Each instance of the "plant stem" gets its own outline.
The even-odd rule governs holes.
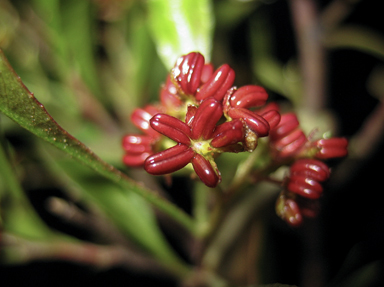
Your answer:
[[[325,74],[326,68],[325,53],[321,43],[322,32],[320,28],[320,23],[315,1],[311,0],[289,0],[293,20],[293,24],[296,34],[299,62],[303,80],[303,99],[302,106],[314,113],[323,109],[325,105],[326,86],[325,85]]]

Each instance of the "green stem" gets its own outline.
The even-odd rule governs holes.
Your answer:
[[[196,230],[197,236],[201,238],[206,235],[209,228],[209,207],[208,209],[210,190],[203,184],[199,182],[195,184],[194,197],[193,212],[196,224]]]
[[[265,149],[260,146],[254,150],[247,158],[247,159],[239,164],[234,177],[232,181],[228,187],[225,191],[226,195],[226,197],[231,197],[238,190],[239,190],[242,185],[247,182],[247,179],[254,166],[254,164],[259,157],[261,153]]]

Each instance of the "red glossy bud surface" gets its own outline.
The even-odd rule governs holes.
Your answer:
[[[293,200],[291,199],[287,199],[285,203],[285,219],[287,223],[293,227],[296,227],[302,224],[303,218],[300,211],[298,204]]]
[[[298,127],[299,127],[299,122],[295,114],[293,113],[282,114],[281,117],[280,122],[277,127],[271,130],[270,135],[271,140],[274,141],[283,137],[287,135],[293,131]]]
[[[231,106],[235,108],[247,108],[263,106],[268,98],[268,95],[264,88],[254,85],[246,85],[236,90],[233,94],[230,99]]]
[[[149,156],[153,154],[152,152],[146,152],[142,153],[128,153],[123,156],[123,163],[128,166],[133,167],[141,167],[143,166],[145,161]]]
[[[180,98],[177,93],[177,89],[175,85],[171,82],[170,76],[168,76],[166,82],[162,87],[160,93],[160,100],[163,106],[170,108],[178,107],[182,105],[182,102]]]
[[[194,169],[196,173],[203,183],[209,187],[216,187],[220,180],[220,178],[216,173],[210,162],[207,160],[201,155],[197,153],[193,156],[192,163]]]
[[[199,86],[200,84],[201,76],[204,66],[204,58],[201,54],[196,52],[192,52],[179,58],[176,63],[175,67],[172,70],[172,75],[174,79],[178,84],[183,92],[186,94],[194,94]]]
[[[316,199],[320,197],[323,190],[322,186],[319,182],[326,181],[329,177],[330,172],[328,166],[324,163],[320,161],[313,159],[301,159],[294,162],[290,168],[291,173],[287,185],[287,190],[291,191],[304,197],[312,199]]]
[[[219,101],[221,101],[229,88],[232,86],[235,78],[235,73],[232,68],[231,69],[229,65],[225,64],[218,68],[215,72],[205,84],[197,91],[196,96],[196,100],[203,100],[212,97]]]
[[[292,199],[288,198],[287,199],[284,195],[280,195],[276,202],[276,213],[284,220],[290,225],[293,227],[297,227],[302,224],[303,218],[300,209],[296,201]]]
[[[258,137],[263,137],[268,135],[269,131],[269,123],[261,116],[249,110],[242,108],[233,108],[229,109],[228,114],[232,119],[242,119],[248,127],[251,130],[256,133]]]
[[[134,125],[140,129],[148,135],[149,135],[156,138],[160,136],[156,131],[152,129],[149,122],[152,117],[160,111],[156,108],[151,106],[148,106],[143,109],[138,108],[134,110],[131,116],[131,121],[132,121]]]
[[[187,112],[185,118],[185,123],[189,126],[191,126],[195,116],[197,109],[197,107],[195,106],[189,105],[187,108]]]
[[[150,152],[152,151],[152,147],[151,146],[154,141],[154,140],[151,136],[145,135],[128,135],[123,137],[122,143],[124,150],[130,153],[135,153],[137,154],[146,152]]]
[[[318,160],[312,159],[302,159],[294,162],[290,168],[290,170],[291,174],[296,175],[300,175],[317,180],[318,181],[324,181],[328,179],[330,175],[330,171],[328,166],[325,163]]]
[[[316,154],[315,157],[321,159],[328,159],[332,158],[343,157],[347,155],[348,153],[347,146],[348,148],[348,140],[345,138],[331,138],[329,139],[322,139],[318,140],[313,143],[319,150]]]
[[[290,191],[300,195],[307,198],[314,199],[318,199],[321,195],[323,189],[320,183],[312,179],[304,177],[305,176],[295,176],[295,175],[290,177],[289,183],[287,185],[287,189]]]
[[[210,78],[212,75],[214,71],[214,68],[212,64],[210,63],[208,63],[204,65],[201,76],[201,83],[203,84],[207,82]]]
[[[185,145],[179,144],[175,146],[168,149],[155,154],[149,157],[145,160],[144,167],[147,172],[154,175],[161,175],[174,172],[182,168],[188,164],[192,159],[195,153],[191,148]]]
[[[263,107],[257,110],[258,115],[259,114],[262,114],[272,110],[276,111],[280,113],[280,108],[278,104],[274,102],[271,102],[269,103]]]
[[[307,141],[307,139],[303,132],[301,130],[297,129],[283,138],[275,142],[273,146],[277,151],[280,157],[284,158],[287,157],[293,156],[302,149]]]
[[[189,126],[183,122],[176,118],[165,114],[156,114],[150,121],[151,127],[158,132],[170,138],[178,143],[182,143],[186,145],[190,145],[190,140],[191,132]]]
[[[281,117],[278,111],[274,110],[270,110],[261,114],[262,117],[269,123],[270,129],[272,129],[276,127],[279,124]]]
[[[200,139],[200,138],[205,140],[211,138],[212,134],[217,123],[219,121],[223,114],[222,106],[220,102],[219,102],[213,98],[209,98],[204,100],[201,104],[196,111],[194,118],[192,122],[192,138],[195,139]]]
[[[244,140],[244,136],[245,136],[243,127],[243,123],[239,120],[234,119],[236,120],[229,121],[217,126],[212,136],[213,140],[211,142],[211,146],[218,148],[226,146],[240,142]]]

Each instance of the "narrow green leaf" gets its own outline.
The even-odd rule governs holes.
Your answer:
[[[292,60],[286,64],[280,62],[274,57],[271,36],[267,21],[262,13],[258,13],[257,16],[252,19],[251,24],[250,39],[253,53],[252,58],[253,71],[257,78],[267,89],[285,96],[294,103],[300,103],[302,93],[301,90],[301,81],[297,67]]]
[[[102,160],[96,155],[86,146],[62,128],[56,122],[48,113],[44,107],[24,85],[15,73],[0,49],[0,111],[1,111],[21,126],[29,131],[60,149],[94,170],[104,177],[109,179],[118,184],[125,189],[130,190],[140,195],[155,206],[183,225],[192,232],[195,232],[194,223],[192,219],[184,212],[176,206],[161,197],[157,194],[129,178],[111,165]]]
[[[384,60],[384,40],[383,36],[370,30],[362,27],[350,25],[348,26],[344,26],[337,29],[325,37],[324,44],[329,48],[350,48],[354,49],[373,55],[379,59]]]
[[[109,181],[99,176],[86,167],[60,153],[54,147],[41,141],[38,148],[38,156],[43,162],[49,172],[60,185],[66,186],[66,191],[70,194],[76,194],[76,201],[97,206],[123,234],[133,241],[144,250],[150,254],[169,269],[182,276],[187,272],[189,268],[185,264],[176,254],[165,238],[159,227],[154,213],[149,204],[144,198],[133,192],[121,192],[119,186],[113,184]]]
[[[2,145],[0,143],[0,181],[3,183],[6,194],[0,194],[0,201],[6,197],[8,203],[4,206],[4,210],[0,210],[2,215],[4,215],[4,220],[1,224],[3,229],[14,234],[17,234],[25,238],[43,240],[54,239],[68,240],[70,237],[52,230],[42,221],[28,200],[18,180],[6,155],[6,153]]]
[[[76,168],[73,161],[63,160],[54,163],[80,185],[87,198],[95,202],[123,233],[133,239],[144,249],[156,257],[159,261],[178,272],[182,273],[186,272],[186,268],[167,242],[157,224],[156,219],[143,198],[132,192],[121,193],[118,186],[109,184],[108,181],[94,178],[90,180],[88,176],[84,176],[84,171],[80,167]]]
[[[149,15],[149,24],[160,56],[168,70],[172,67],[179,56],[194,51],[200,51],[209,61],[211,52],[211,46],[214,18],[212,11],[211,2],[208,0],[181,0],[177,1],[171,0],[147,0]]]

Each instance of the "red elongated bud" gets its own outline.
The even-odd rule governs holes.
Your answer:
[[[271,130],[277,126],[279,124],[281,117],[278,111],[274,110],[270,110],[261,114],[261,115],[269,124]]]
[[[347,155],[348,153],[347,147],[348,145],[348,140],[345,138],[332,138],[328,139],[321,139],[314,142],[313,145],[317,147],[319,150],[315,155],[316,158],[323,159],[328,159],[332,158],[343,157]]]
[[[180,98],[177,93],[177,89],[176,87],[172,82],[170,76],[168,76],[165,84],[161,87],[160,96],[160,100],[162,105],[168,109],[172,109],[176,107],[180,107],[182,104],[182,102]]]
[[[291,165],[290,169],[290,173],[293,175],[299,175],[314,179],[318,181],[324,181],[328,179],[330,175],[330,171],[328,167],[325,163],[318,160],[312,159],[301,159],[296,161]]]
[[[270,132],[270,137],[272,141],[279,139],[287,135],[299,127],[299,122],[295,114],[293,113],[282,114],[281,117],[280,122],[277,127]]]
[[[224,116],[228,118],[228,112],[232,107],[230,101],[231,98],[233,94],[236,90],[238,88],[234,87],[230,87],[232,88],[228,89],[222,101],[223,109]]]
[[[230,102],[232,107],[237,108],[247,108],[263,106],[268,98],[268,95],[264,88],[259,86],[253,85],[246,85],[236,90],[231,97]]]
[[[188,164],[192,159],[195,153],[191,148],[187,146],[182,144],[177,145],[172,147],[168,149],[155,154],[151,156],[146,159],[144,165],[144,169],[149,173],[155,175],[161,175],[171,173],[176,171],[182,168]]]
[[[222,100],[226,92],[233,84],[235,77],[235,73],[232,68],[228,65],[224,64],[216,70],[214,74],[210,78],[196,93],[196,99],[200,101],[208,98],[212,97],[219,101]]]
[[[222,106],[220,102],[219,102],[213,98],[208,98],[202,102],[196,111],[194,118],[192,122],[192,139],[199,139],[201,138],[205,140],[211,138],[212,134],[217,123],[219,121],[223,114]]]
[[[187,112],[185,117],[185,121],[188,126],[191,126],[195,116],[197,109],[197,107],[195,106],[189,105],[187,108]]]
[[[212,136],[211,146],[218,148],[234,144],[240,142],[244,140],[245,133],[244,132],[243,124],[241,120],[235,119],[236,120],[229,121],[217,126]]]
[[[242,119],[248,127],[251,130],[256,133],[258,137],[263,137],[268,135],[270,127],[269,128],[269,123],[261,116],[249,110],[242,108],[233,108],[229,109],[228,114],[232,119]]]
[[[195,171],[198,176],[204,184],[211,188],[216,187],[220,180],[220,177],[216,172],[214,167],[212,167],[211,163],[201,155],[197,153],[196,153],[193,158],[192,160],[192,164]]]
[[[122,143],[124,150],[130,153],[134,154],[138,154],[142,153],[147,152],[147,153],[152,151],[152,146],[151,146],[154,142],[155,141],[153,137],[146,135],[128,135],[123,137]]]
[[[123,163],[128,166],[133,167],[140,167],[144,166],[144,163],[147,158],[153,154],[152,152],[134,153],[129,153],[129,152],[123,156]]]
[[[201,75],[204,67],[204,57],[200,53],[192,52],[179,58],[176,63],[175,67],[171,71],[173,79],[174,79],[184,93],[190,95],[195,93],[200,84]]]
[[[290,175],[289,180],[287,184],[287,190],[294,193],[298,194],[303,197],[311,199],[316,199],[320,197],[323,190],[322,186],[319,182],[325,181],[329,178],[330,172],[328,166],[324,163],[320,161],[313,159],[298,159],[290,168]]]
[[[166,114],[156,114],[150,121],[151,127],[158,132],[166,136],[175,141],[186,145],[190,145],[190,140],[191,132],[189,126],[183,122],[176,118]]]
[[[302,224],[303,218],[299,207],[296,201],[292,199],[288,198],[287,199],[284,195],[280,195],[276,203],[276,211],[277,215],[278,215],[290,225],[293,227],[297,227]]]
[[[210,78],[212,75],[214,71],[214,68],[212,64],[210,63],[208,63],[204,65],[201,76],[201,83],[203,84],[207,82]]]
[[[134,110],[131,116],[131,120],[136,127],[137,127],[147,134],[155,138],[157,138],[160,136],[156,131],[152,129],[149,122],[152,117],[156,114],[160,112],[156,107],[150,106],[148,106],[143,109],[138,108]]]
[[[297,153],[303,148],[307,141],[307,139],[303,132],[301,130],[297,129],[283,138],[273,143],[274,148],[277,150],[279,157],[284,158],[288,157],[293,156]]]
[[[272,110],[276,111],[280,113],[280,109],[279,105],[275,102],[271,102],[269,103],[263,107],[257,110],[257,111],[258,114],[262,114]]]
[[[289,183],[287,185],[287,189],[290,191],[310,199],[318,199],[321,195],[323,189],[320,183],[310,178],[307,178],[303,176],[296,176],[295,175],[290,177]]]

